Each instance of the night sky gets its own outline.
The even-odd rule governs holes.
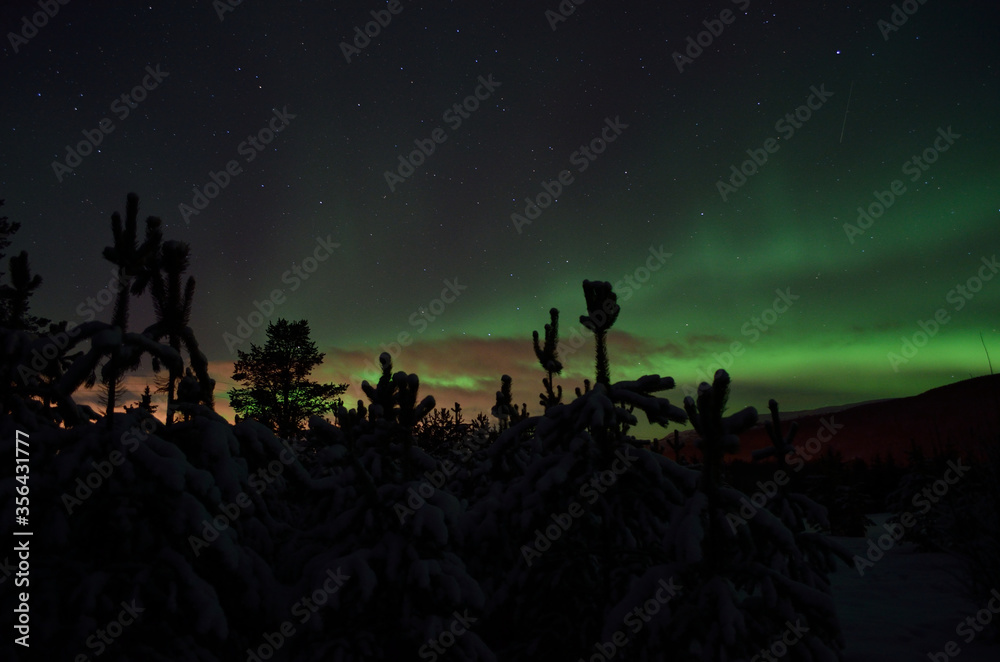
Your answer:
[[[1,213],[23,224],[7,254],[28,249],[33,269],[45,279],[31,312],[56,319],[110,321],[111,306],[97,311],[86,302],[108,285],[113,268],[100,253],[111,242],[110,217],[131,190],[140,195],[140,217],[161,216],[165,238],[190,242],[196,291],[192,326],[212,364],[223,414],[235,351],[266,340],[263,325],[238,345],[225,339],[277,289],[279,302],[265,319],[307,319],[326,362],[316,374],[323,380],[350,383],[349,400],[359,399],[361,379],[375,380],[377,355],[405,334],[394,367],[416,374],[441,405],[488,411],[503,373],[514,376],[514,397],[537,413],[542,373],[530,342],[558,307],[564,340],[586,339],[576,352],[564,348],[562,385],[569,391],[593,374],[592,335],[580,327],[584,278],[615,282],[623,312],[608,337],[613,381],[656,372],[693,387],[724,361],[734,379],[731,407],[765,406],[771,396],[789,410],[907,395],[990,371],[979,333],[1000,368],[999,188],[997,10],[983,2],[911,1],[894,13],[893,3],[699,2],[561,2],[510,2],[265,2],[87,3],[77,0],[17,38],[39,4],[7,1],[0,12],[3,41],[0,170]],[[85,139],[101,133],[100,145],[70,169],[66,149]],[[361,49],[352,43],[374,13],[388,23]],[[147,298],[133,307],[132,330],[153,321]],[[128,382],[136,394],[148,379],[141,373]]]

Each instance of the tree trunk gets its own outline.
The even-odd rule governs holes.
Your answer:
[[[596,381],[608,386],[610,382],[609,365],[606,342],[607,331],[603,330],[595,331],[596,355]]]
[[[174,409],[176,381],[175,375],[171,374],[168,381],[167,400],[167,409],[165,417],[165,421],[166,425],[172,425],[174,417]],[[171,335],[170,340],[170,346],[174,349],[180,352],[180,340],[175,336]]]
[[[126,330],[128,316],[129,294],[129,278],[123,268],[119,266],[117,283],[118,287],[112,321],[112,325],[118,327],[123,337]],[[116,404],[116,397],[117,383],[119,375],[120,346],[112,351],[110,359],[110,375],[107,382],[108,388],[106,415],[108,429],[112,429],[112,419]]]

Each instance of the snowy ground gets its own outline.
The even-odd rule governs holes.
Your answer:
[[[978,634],[966,625],[957,634],[956,629],[965,619],[986,607],[963,597],[962,583],[956,577],[960,566],[956,559],[944,554],[919,553],[908,543],[894,546],[872,567],[866,568],[862,577],[854,566],[840,569],[832,576],[833,592],[847,646],[844,662],[873,662],[933,659],[942,662],[953,659],[963,662],[997,662],[1000,658],[1000,644],[989,642],[988,630]],[[854,554],[866,555],[867,539],[839,537],[839,541]],[[869,530],[869,536],[875,538],[886,531],[879,525],[886,519],[882,517],[873,517],[879,524]],[[942,653],[950,641],[959,649],[953,658]],[[998,614],[990,614],[990,618],[1000,618]],[[972,633],[977,636],[967,643]]]

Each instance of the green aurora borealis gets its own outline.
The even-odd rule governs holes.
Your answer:
[[[564,341],[579,331],[587,343],[562,357],[567,395],[593,373],[592,336],[580,328],[584,278],[616,282],[622,313],[609,335],[612,380],[659,372],[693,388],[737,341],[744,351],[727,366],[734,379],[731,409],[777,399],[786,411],[913,394],[990,370],[980,337],[1000,367],[1000,279],[992,276],[959,311],[948,295],[1000,252],[1000,162],[997,158],[998,76],[992,6],[928,2],[885,40],[876,23],[890,16],[892,3],[804,6],[754,1],[680,74],[670,55],[730,3],[630,7],[588,1],[553,32],[536,2],[424,8],[408,5],[355,61],[346,64],[338,45],[378,2],[333,8],[313,1],[282,9],[244,3],[220,23],[206,2],[126,11],[66,8],[17,55],[8,48],[2,114],[8,120],[0,171],[1,212],[24,225],[9,252],[26,249],[45,282],[32,307],[35,313],[63,320],[107,284],[110,267],[99,256],[111,238],[108,219],[131,189],[140,195],[141,213],[164,217],[166,238],[190,242],[198,285],[192,325],[212,363],[222,413],[233,359],[224,339],[277,287],[286,297],[270,318],[307,319],[326,361],[317,374],[324,380],[349,383],[353,401],[381,351],[405,332],[414,340],[395,359],[395,369],[420,374],[422,388],[445,407],[459,400],[470,415],[490,409],[502,374],[512,375],[515,399],[537,414],[542,376],[530,343],[556,306]],[[148,63],[172,73],[73,175],[58,183],[49,167]],[[176,210],[238,153],[238,144],[286,104],[296,119],[188,226]],[[716,184],[779,132],[775,125],[821,86],[833,94],[724,202]],[[383,174],[439,126],[449,136],[392,192]],[[553,203],[519,233],[510,218],[568,168],[574,178]],[[441,116],[491,73],[501,85],[453,131]],[[281,275],[311,255],[317,238],[329,236],[341,246],[292,292]],[[616,117],[628,127],[580,173],[570,156]],[[942,308],[951,318],[897,371],[889,359]],[[907,189],[859,236],[844,231],[896,179]],[[914,182],[902,168],[950,127],[959,136]],[[424,328],[420,316],[455,278],[466,289]],[[752,326],[772,306],[778,289],[800,297],[761,332]],[[672,256],[627,295],[625,278],[644,279],[647,258],[661,248]],[[3,10],[4,25],[17,25],[28,4]],[[136,304],[133,329],[149,321],[149,302]],[[136,394],[148,378],[140,373],[129,382]],[[680,405],[683,388],[663,394]],[[247,342],[263,343],[262,327]]]
[[[669,244],[670,236],[604,253],[606,279],[623,283],[644,265],[650,246],[662,246],[673,255],[637,289],[618,289],[623,311],[610,335],[613,378],[627,379],[654,372],[675,377],[679,385],[693,387],[725,362],[735,381],[733,407],[752,404],[763,410],[772,396],[790,410],[912,394],[987,371],[987,361],[978,334],[982,332],[993,357],[1000,356],[1000,335],[996,315],[1000,289],[991,279],[957,311],[954,290],[977,276],[984,258],[993,258],[997,199],[983,194],[989,182],[949,181],[955,190],[945,199],[933,194],[948,184],[908,191],[852,246],[843,228],[843,219],[857,220],[854,210],[803,204],[772,202],[751,216],[742,232],[714,229],[709,220],[693,220],[694,234]],[[546,324],[549,304],[560,308],[562,339],[577,351],[563,351],[565,389],[579,384],[593,373],[592,339],[575,319],[584,311],[580,283],[593,269],[577,267],[567,282],[519,302],[515,296],[501,307],[479,306],[473,285],[415,341],[397,354],[396,366],[420,373],[425,388],[444,406],[456,399],[488,408],[501,371],[513,375],[516,397],[534,406],[542,374],[531,350],[530,333]],[[939,308],[947,310],[951,319],[921,350],[894,369],[889,352],[905,357],[903,338],[920,341],[918,322],[932,319]],[[788,290],[799,299],[762,331],[751,321],[773,306],[776,290]],[[355,384],[373,373],[353,369],[363,358],[331,352],[331,377],[350,373]],[[957,218],[979,218],[979,241],[970,240],[969,224],[958,226]],[[753,185],[778,188],[777,164],[772,179],[763,171]],[[401,315],[398,329],[413,333],[415,329]],[[741,343],[742,355],[725,356],[734,343]],[[392,348],[393,334],[371,353]],[[713,273],[720,264],[730,265],[724,273]],[[465,332],[457,336],[446,331],[458,327]],[[676,390],[667,397],[681,399]]]

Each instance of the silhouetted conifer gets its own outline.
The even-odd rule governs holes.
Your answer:
[[[252,344],[249,352],[237,350],[238,359],[234,364],[233,379],[245,383],[244,387],[231,389],[228,393],[233,409],[244,416],[251,416],[275,430],[280,438],[290,439],[301,431],[309,417],[331,412],[335,406],[334,399],[346,390],[347,384],[320,383],[307,379],[312,370],[322,362],[324,354],[319,352],[314,341],[310,340],[308,323],[304,320],[293,322],[280,319],[268,325],[266,343],[261,347]],[[193,376],[192,395],[199,397],[201,389]]]
[[[463,421],[461,405],[457,401],[452,409],[436,408],[416,424],[414,432],[418,445],[424,450],[436,458],[449,457],[460,448],[468,430],[471,426]]]
[[[145,334],[158,341],[166,337],[170,347],[179,353],[182,347],[186,349],[190,358],[190,365],[199,383],[198,401],[213,410],[215,380],[208,375],[208,360],[201,350],[190,324],[195,281],[190,275],[183,286],[182,278],[189,264],[190,246],[181,241],[167,241],[162,244],[162,254],[157,269],[152,273],[150,289],[157,321],[145,330]],[[183,375],[170,372],[168,376],[166,386],[167,400],[166,423],[171,424],[173,420],[175,392],[176,385]],[[154,371],[159,371],[159,363],[154,360],[153,365]]]
[[[683,460],[681,456],[681,451],[685,445],[685,442],[680,440],[679,435],[679,431],[675,429],[673,432],[672,439],[668,437],[667,445],[673,450],[675,457],[675,461],[679,464],[684,464]]]
[[[376,424],[380,432],[375,438],[379,452],[388,454],[391,445],[398,443],[402,446],[401,471],[405,480],[411,476],[413,465],[413,437],[416,426],[436,407],[434,396],[425,396],[418,404],[419,376],[400,371],[392,374],[391,356],[387,353],[382,353],[379,358],[383,373],[374,387],[366,381],[362,381],[362,389],[371,402],[368,410],[370,420]]]
[[[391,356],[383,351],[379,358],[383,373],[374,387],[366,380],[361,383],[362,390],[370,400],[369,417],[373,420],[381,419],[393,423],[397,423],[407,430],[412,430],[416,424],[435,408],[434,396],[425,396],[418,405],[419,377],[415,374],[408,374],[401,371],[392,374]]]
[[[158,408],[158,406],[152,403],[152,393],[148,384],[142,394],[140,394],[140,399],[132,405],[126,405],[125,410],[129,412],[136,410],[140,410],[149,414],[153,414]]]
[[[36,340],[33,347],[44,355],[48,345],[56,345],[66,355],[83,341],[90,341],[90,349],[76,357],[62,373],[52,390],[58,403],[60,415],[66,425],[74,425],[85,417],[86,409],[77,406],[71,396],[84,382],[89,388],[95,383],[98,364],[107,358],[100,370],[101,381],[106,384],[118,381],[120,373],[116,367],[138,365],[143,355],[148,354],[163,364],[177,370],[181,369],[181,359],[178,353],[168,346],[157,342],[144,334],[132,333],[123,333],[121,328],[99,321],[91,321],[76,326],[66,345],[66,338],[43,337]]]
[[[501,432],[528,418],[527,403],[522,403],[520,412],[512,400],[512,378],[508,375],[502,375],[501,380],[501,390],[496,393],[496,403],[491,409],[491,414],[498,419],[498,427]]]
[[[542,379],[545,390],[540,396],[540,404],[544,410],[561,402],[562,394],[562,389],[561,385],[557,387],[557,391],[553,391],[553,375],[561,373],[563,367],[558,358],[558,319],[559,311],[553,307],[550,311],[551,323],[544,326],[545,339],[543,345],[539,345],[539,335],[537,331],[533,331],[533,344],[536,357],[543,368],[547,373],[547,378]]]
[[[118,287],[111,324],[120,329],[123,334],[127,331],[130,296],[143,294],[156,270],[162,238],[160,218],[151,216],[146,219],[145,236],[143,242],[138,244],[137,223],[139,205],[138,196],[131,192],[127,196],[125,224],[117,211],[112,214],[113,245],[104,248],[103,257],[116,266]],[[112,348],[108,362],[104,383],[108,386],[106,415],[110,420],[116,405],[115,385],[119,374],[131,366],[128,362],[122,364],[120,352]]]
[[[612,290],[611,284],[606,281],[595,281],[583,280],[583,286],[588,314],[580,317],[581,324],[593,332],[595,336],[596,354],[596,382],[607,385],[610,383],[610,369],[606,343],[607,331],[612,327],[620,312],[620,308],[617,302],[617,296]]]
[[[42,283],[42,278],[37,275],[31,275],[27,251],[23,251],[9,259],[9,275],[10,285],[0,284],[0,320],[0,327],[22,330],[37,333],[50,323],[50,320],[30,315],[30,299]]]
[[[689,421],[699,435],[697,446],[703,454],[703,465],[700,486],[707,498],[709,518],[707,534],[707,558],[710,568],[719,568],[723,562],[723,536],[721,532],[727,524],[720,505],[719,490],[723,483],[724,454],[737,452],[739,448],[739,434],[753,426],[757,421],[757,411],[752,407],[747,407],[733,415],[724,417],[731,379],[725,370],[720,369],[715,373],[712,385],[704,382],[699,386],[697,402],[689,395],[684,402]]]
[[[771,415],[771,420],[765,422],[765,428],[773,446],[753,451],[752,457],[755,461],[769,457],[776,457],[779,467],[783,470],[787,465],[787,455],[794,450],[792,443],[798,429],[798,422],[794,421],[790,425],[787,433],[783,435],[781,431],[781,419],[776,400],[770,399],[768,405]]]
[[[769,495],[777,493],[776,481],[758,483],[752,498],[724,484],[722,477],[722,456],[738,451],[738,434],[755,424],[758,413],[750,406],[727,418],[724,413],[730,385],[729,373],[718,369],[712,384],[699,385],[697,402],[689,396],[685,400],[685,408],[700,438],[699,445],[704,457],[699,486],[702,499],[692,498],[683,519],[705,521],[699,561],[692,566],[694,590],[686,597],[699,607],[686,620],[697,638],[709,633],[729,632],[725,637],[711,636],[711,649],[702,649],[702,659],[746,659],[785,626],[787,618],[799,619],[810,629],[801,642],[787,650],[787,657],[796,660],[839,659],[844,644],[827,576],[836,556],[849,563],[850,554],[820,533],[803,530],[801,519],[775,516],[767,507]],[[812,501],[796,494],[792,500],[803,506]]]

